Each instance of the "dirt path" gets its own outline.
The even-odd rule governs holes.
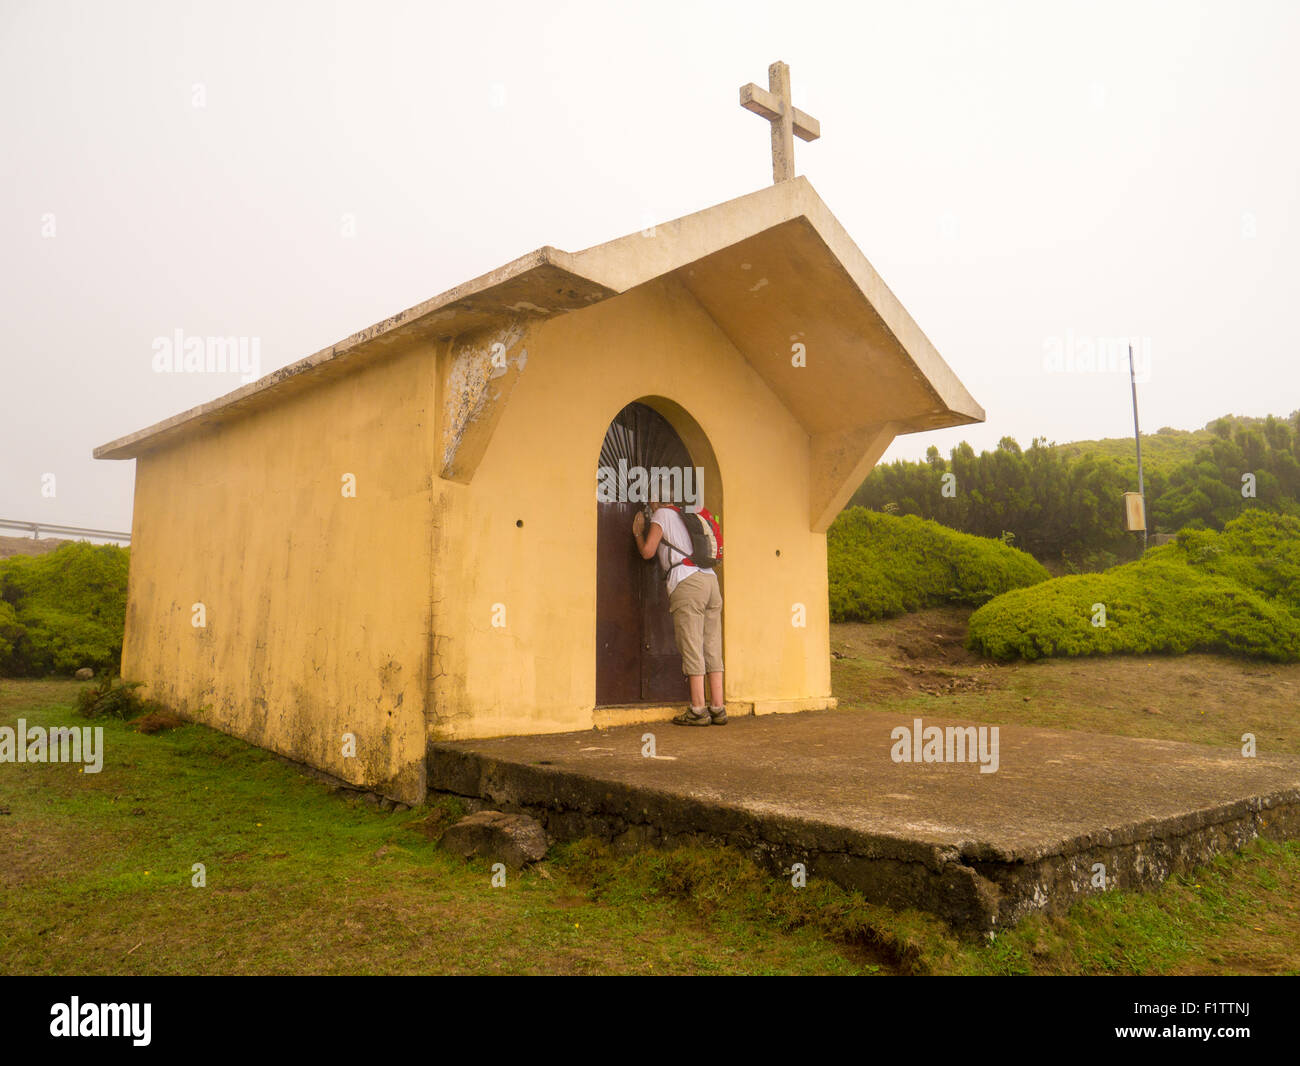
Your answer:
[[[874,624],[836,624],[831,626],[832,678],[835,695],[846,705],[896,710],[903,708],[961,717],[1227,746],[1241,746],[1243,733],[1253,733],[1259,752],[1300,754],[1300,666],[1200,654],[1177,656],[1115,656],[997,664],[964,649],[968,610],[944,607]]]

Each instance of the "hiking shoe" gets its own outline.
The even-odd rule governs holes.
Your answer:
[[[712,725],[726,725],[728,721],[725,706],[716,708],[712,707],[709,708],[709,713]]]
[[[701,708],[698,712],[689,708],[671,720],[673,724],[688,726],[709,726],[712,722],[711,716],[707,709]]]

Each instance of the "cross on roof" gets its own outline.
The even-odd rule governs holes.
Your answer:
[[[769,120],[771,126],[774,184],[795,178],[793,148],[793,137],[797,136],[806,141],[812,141],[820,137],[820,125],[817,120],[792,106],[789,66],[778,60],[769,67],[769,90],[765,90],[752,82],[740,88],[740,102],[743,107]]]

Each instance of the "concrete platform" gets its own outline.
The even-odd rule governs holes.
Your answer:
[[[1242,755],[1238,749],[1001,725],[996,773],[967,762],[894,762],[894,727],[914,728],[914,719],[874,711],[834,710],[769,717],[734,717],[726,727],[684,728],[665,722],[555,735],[430,744],[430,788],[539,817],[554,840],[593,835],[630,847],[720,843],[742,849],[778,875],[802,861],[810,878],[824,877],[861,892],[871,902],[930,910],[962,930],[985,931],[1004,927],[1039,909],[1057,913],[1085,894],[1113,889],[1147,888],[1257,838],[1300,837],[1300,757]],[[967,727],[980,723],[926,717],[922,727]],[[647,732],[655,737],[655,758],[642,755]],[[1096,887],[1098,863],[1104,864],[1106,889]]]

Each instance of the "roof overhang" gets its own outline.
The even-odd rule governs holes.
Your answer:
[[[809,434],[814,462],[811,508],[813,528],[824,529],[896,435],[984,421],[984,413],[805,179],[797,178],[574,254],[547,246],[405,311],[231,393],[96,449],[95,458],[126,459],[200,429],[275,403],[296,391],[357,368],[413,340],[454,340],[492,327],[573,312],[657,279],[673,276],[695,297]]]
[[[985,414],[805,179],[796,178],[689,216],[574,254],[574,268],[620,293],[655,277],[672,274],[682,281],[812,436],[890,422],[900,434],[984,421]],[[795,344],[803,344],[802,360],[797,362]]]
[[[471,333],[507,320],[542,318],[585,307],[616,293],[571,269],[573,255],[545,246],[502,267],[397,314],[347,338],[223,396],[94,449],[93,456],[99,459],[130,459],[149,449],[168,443],[201,427],[211,426],[282,401],[300,389],[312,387],[340,374],[352,371],[402,345],[416,340],[444,340]]]

